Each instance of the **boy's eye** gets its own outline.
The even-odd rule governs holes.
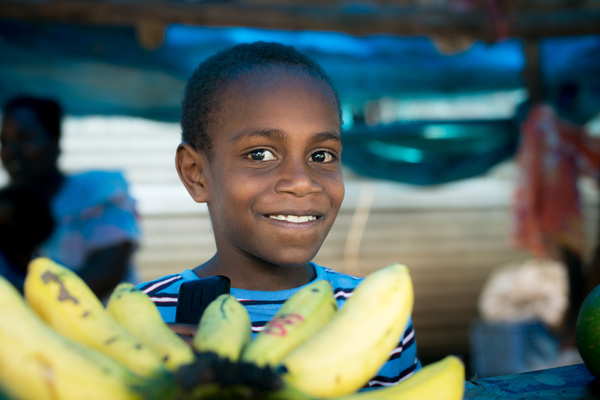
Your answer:
[[[330,162],[334,159],[333,155],[329,152],[325,151],[314,152],[310,157],[310,159],[315,162],[324,163]]]
[[[252,150],[248,155],[248,159],[249,158],[256,161],[262,161],[275,160],[275,157],[271,151],[263,149]]]

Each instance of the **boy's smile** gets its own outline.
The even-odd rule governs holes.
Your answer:
[[[216,239],[219,266],[230,265],[232,269],[248,266],[253,275],[282,266],[304,267],[315,256],[334,222],[343,199],[344,191],[340,157],[342,152],[340,117],[333,91],[324,81],[302,72],[272,68],[246,73],[229,85],[220,98],[219,107],[209,131],[212,142],[210,161],[203,162],[203,196],[195,196],[196,201],[207,201]]]

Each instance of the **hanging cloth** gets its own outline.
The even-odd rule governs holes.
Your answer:
[[[600,165],[600,140],[587,135],[583,127],[562,119],[549,104],[533,105],[520,127],[521,135],[516,156],[519,172],[513,202],[513,222],[512,241],[518,247],[529,250],[537,257],[559,259],[559,248],[565,247],[580,255],[584,254],[584,240],[580,194],[578,190],[578,179],[583,176],[598,178],[598,172]]]

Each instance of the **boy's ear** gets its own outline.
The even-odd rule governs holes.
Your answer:
[[[198,203],[202,203],[208,200],[206,187],[207,159],[204,153],[196,151],[193,147],[186,143],[181,143],[177,148],[175,161],[178,174],[182,182],[193,199]]]

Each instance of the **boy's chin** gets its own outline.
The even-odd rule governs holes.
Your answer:
[[[263,246],[256,248],[250,253],[261,263],[266,263],[274,266],[289,267],[301,267],[305,266],[315,258],[321,246],[321,242],[316,243],[312,242],[310,243],[297,241],[296,243],[285,242],[287,243],[272,243],[271,247],[267,246]]]
[[[289,254],[283,255],[279,257],[274,257],[268,261],[272,264],[277,265],[283,267],[291,267],[289,268],[298,267],[305,267],[308,263],[312,261],[316,254],[317,253],[313,253],[307,254],[305,253],[300,255],[301,254],[295,255]]]

